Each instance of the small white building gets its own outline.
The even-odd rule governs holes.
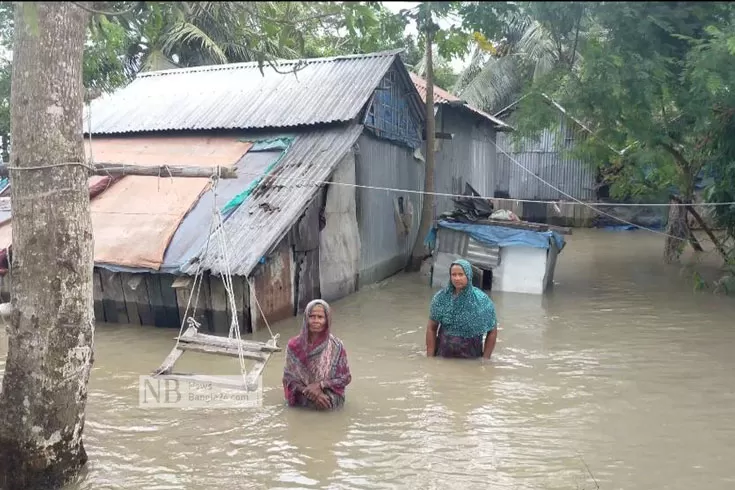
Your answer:
[[[475,271],[475,286],[496,291],[541,295],[552,285],[557,257],[566,244],[561,234],[551,230],[541,231],[492,224],[479,224],[445,221],[440,221],[436,233],[431,280],[432,287],[439,288],[448,284],[450,263],[458,259],[465,259],[471,263]]]

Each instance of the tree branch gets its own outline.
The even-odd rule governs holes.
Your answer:
[[[581,23],[584,11],[585,6],[580,6],[580,12],[577,21],[575,36],[573,47],[571,54],[570,65],[570,71],[572,71],[574,67],[574,62],[576,58],[576,52],[579,38]]]
[[[140,2],[135,2],[132,6],[127,9],[120,11],[113,12],[100,10],[94,8],[88,7],[78,2],[71,1],[73,2],[69,2],[77,7],[93,14],[109,16],[115,16],[124,15],[129,13],[133,11],[138,6]]]
[[[691,204],[686,203],[686,210],[691,214],[713,243],[725,262],[729,261],[729,255],[725,249],[697,211],[693,207]],[[680,204],[684,203],[681,199],[673,195],[672,200]]]
[[[671,145],[667,143],[661,142],[660,141],[659,145],[672,155],[676,161],[684,171],[685,170],[689,171],[691,165],[689,161],[677,150]]]
[[[247,12],[261,20],[272,22],[278,24],[286,24],[294,26],[306,22],[324,19],[335,16],[340,14],[342,12],[336,12],[319,14],[299,19],[291,20],[284,18],[279,19],[270,17],[262,14],[257,9],[252,10],[246,2],[243,7]]]

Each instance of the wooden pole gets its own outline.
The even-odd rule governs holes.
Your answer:
[[[163,177],[207,178],[219,175],[223,179],[233,179],[237,178],[237,174],[234,168],[228,167],[206,167],[172,166],[165,165],[157,166],[147,166],[107,163],[98,163],[94,165],[94,171],[89,173],[92,175],[105,176],[125,176],[129,175]],[[8,177],[10,170],[7,165],[0,165],[0,177]]]
[[[678,204],[685,204],[685,210],[693,217],[708,236],[722,257],[726,262],[730,259],[728,254],[722,245],[700,215],[690,203],[684,203],[682,199],[677,196],[671,196],[672,201]]]
[[[434,192],[435,188],[434,180],[435,162],[435,145],[436,133],[434,111],[434,86],[432,45],[436,27],[433,23],[431,12],[431,2],[427,2],[419,8],[423,9],[423,24],[418,26],[424,30],[425,38],[426,76],[426,90],[425,109],[426,113],[425,126],[426,149],[425,166],[425,175],[424,188],[426,192]],[[419,270],[424,259],[430,255],[427,251],[423,241],[433,226],[434,220],[434,206],[435,200],[433,194],[426,194],[423,200],[420,223],[416,239],[407,268],[408,272],[414,272]]]
[[[726,263],[729,259],[729,255],[714,234],[706,224],[702,217],[699,214],[689,203],[686,206],[687,211],[691,214],[708,236],[713,243],[720,254]]]

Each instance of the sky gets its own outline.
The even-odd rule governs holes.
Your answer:
[[[384,6],[389,10],[396,13],[403,9],[409,9],[416,6],[421,2],[381,2],[383,6]],[[456,58],[451,61],[451,65],[454,71],[458,73],[458,72],[462,71],[466,64],[465,60]],[[405,33],[416,35],[417,31],[416,26],[411,22],[407,27]],[[440,27],[449,27],[449,23],[446,21],[439,20]]]

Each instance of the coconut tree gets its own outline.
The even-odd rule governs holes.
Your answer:
[[[501,32],[483,36],[478,33],[475,37],[476,42],[467,66],[460,75],[452,91],[466,101],[491,113],[495,113],[515,101],[530,84],[539,80],[556,68],[567,67],[574,70],[582,61],[577,49],[587,26],[586,6],[578,2],[562,2],[532,3],[521,3],[518,8],[502,13]]]

